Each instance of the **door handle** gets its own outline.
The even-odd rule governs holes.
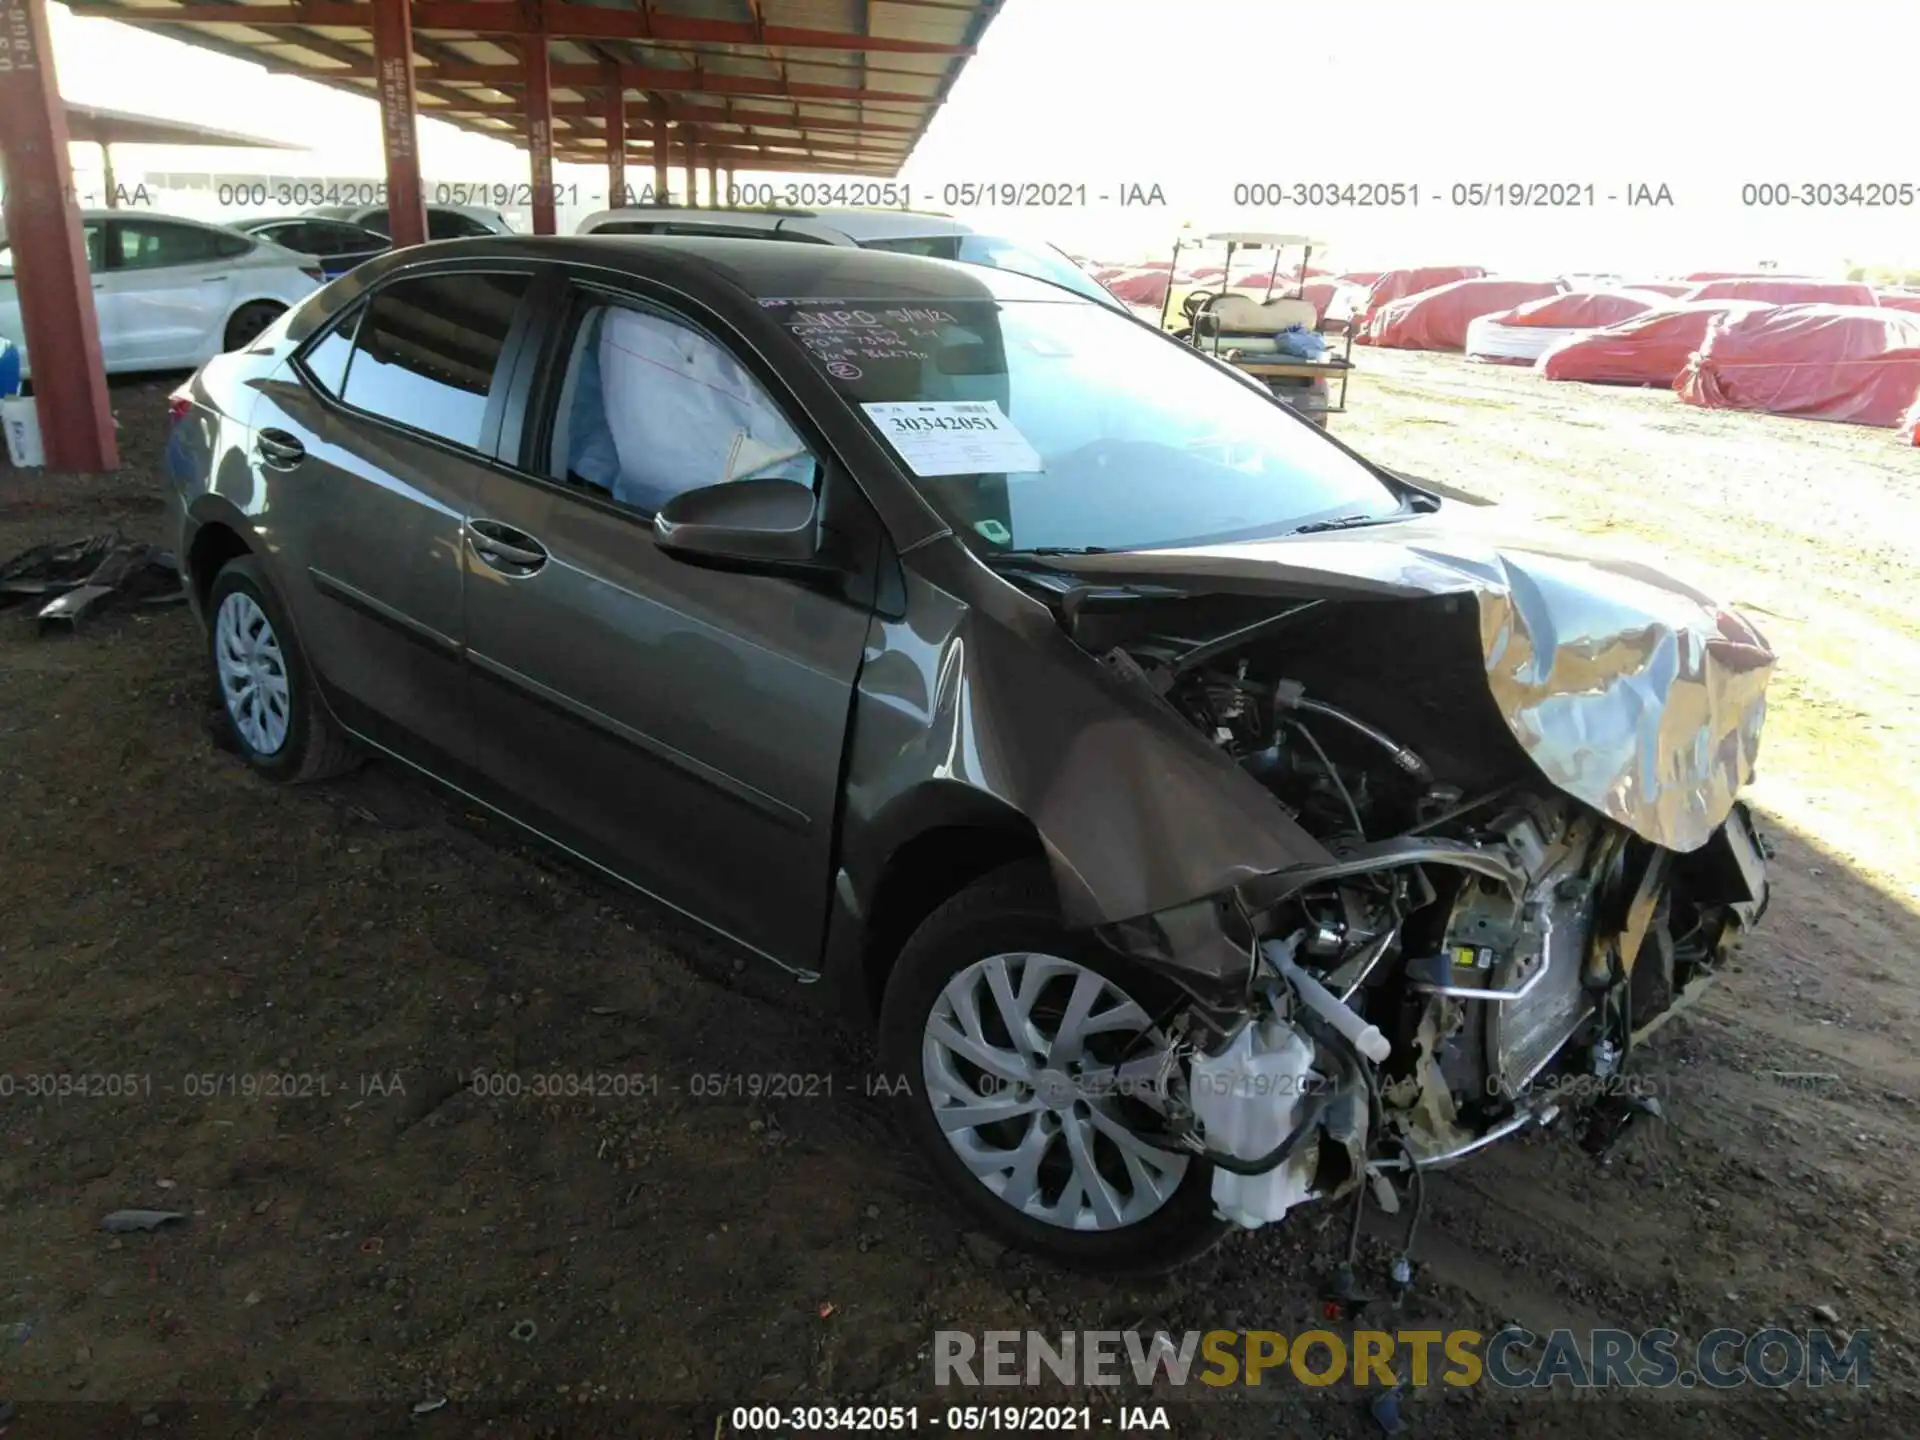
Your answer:
[[[536,539],[500,522],[482,519],[468,522],[468,542],[479,558],[491,567],[504,573],[520,575],[533,573],[547,562],[549,554]]]
[[[224,274],[215,276],[203,277],[202,283],[223,283],[233,278],[229,275]]]
[[[257,432],[255,438],[255,448],[264,463],[274,468],[292,468],[305,458],[305,447],[298,438],[287,432],[274,428],[266,428]]]

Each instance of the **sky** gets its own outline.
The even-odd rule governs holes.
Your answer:
[[[1913,57],[1920,54],[1920,6],[1889,0],[1826,0],[1814,11],[1769,10],[1728,0],[1452,0],[1349,0],[1309,7],[1268,0],[1009,0],[904,171],[919,197],[944,200],[947,183],[1051,183],[1088,196],[1083,205],[978,209],[935,203],[980,225],[1051,241],[1102,261],[1163,255],[1182,226],[1314,234],[1339,267],[1456,262],[1537,273],[1743,268],[1769,260],[1784,269],[1830,272],[1850,263],[1920,268],[1920,195],[1903,206],[1744,204],[1743,187],[1818,185],[1920,184]],[[50,6],[62,92],[71,100],[163,114],[311,145],[311,153],[217,152],[221,171],[371,177],[381,174],[377,108],[368,101],[104,21],[78,20]],[[524,180],[525,158],[510,146],[426,120],[420,137],[427,180]],[[1420,201],[1372,208],[1236,205],[1236,186],[1265,186],[1291,201],[1294,185],[1398,185]],[[1474,204],[1468,188],[1537,185],[1592,192],[1594,204],[1575,208]],[[207,152],[115,149],[123,182],[139,168],[207,170]],[[557,178],[598,195],[605,172],[561,165]],[[1134,185],[1166,204],[1123,208],[1114,199]],[[97,150],[75,146],[76,167],[97,170]],[[1627,205],[1638,188],[1671,204]]]

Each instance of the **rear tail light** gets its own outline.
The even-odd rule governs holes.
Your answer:
[[[318,265],[300,267],[302,273],[317,282],[323,282],[325,278],[324,268]]]
[[[168,415],[170,424],[177,424],[190,414],[194,405],[188,386],[184,385],[170,394],[168,398]]]

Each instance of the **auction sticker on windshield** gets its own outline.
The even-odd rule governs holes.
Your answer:
[[[977,474],[1039,472],[1045,468],[1040,456],[994,401],[864,403],[862,407],[915,475],[925,477]]]

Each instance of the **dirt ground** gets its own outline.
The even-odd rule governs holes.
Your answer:
[[[323,788],[270,789],[211,741],[199,637],[182,609],[107,619],[74,638],[40,638],[24,612],[0,613],[0,1096],[0,1426],[13,1434],[617,1434],[733,1434],[725,1408],[749,1400],[951,1402],[933,1389],[928,1354],[936,1329],[1312,1328],[1347,1214],[1305,1214],[1279,1232],[1243,1235],[1166,1281],[1112,1284],[1032,1265],[968,1231],[898,1146],[868,1085],[864,1044],[803,991],[738,963],[619,891],[379,764]],[[1365,352],[1340,434],[1389,463],[1613,543],[1651,547],[1757,618],[1782,656],[1755,798],[1774,849],[1775,907],[1718,988],[1661,1032],[1643,1061],[1667,1108],[1600,1166],[1553,1132],[1515,1142],[1431,1182],[1415,1291],[1394,1325],[1742,1328],[1820,1324],[1876,1331],[1871,1392],[1532,1399],[1431,1389],[1406,1400],[1410,1434],[1439,1436],[1913,1434],[1916,1383],[1920,951],[1920,454],[1880,431],[1687,409],[1669,395],[1566,387],[1448,357]],[[106,481],[0,472],[0,553],[109,526],[158,539],[157,460],[167,382],[116,386],[127,469]],[[1329,1438],[1383,1433],[1355,1391],[1284,1385],[1180,1399],[1175,1434]],[[474,1073],[627,1076],[607,1099],[474,1094]],[[156,1234],[108,1235],[100,1218],[124,1206],[184,1212]],[[721,1076],[800,1076],[797,1098],[764,1099]],[[30,1095],[32,1076],[98,1076],[86,1095]]]

